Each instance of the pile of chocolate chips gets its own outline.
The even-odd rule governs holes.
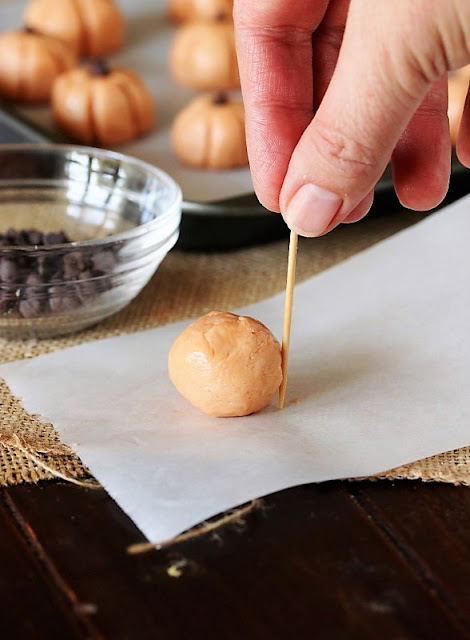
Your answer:
[[[101,293],[112,286],[112,272],[115,261],[114,250],[92,247],[74,251],[57,249],[49,256],[45,251],[40,255],[33,249],[53,245],[69,243],[71,241],[64,232],[44,233],[35,229],[16,230],[10,228],[5,234],[0,233],[0,316],[16,318],[31,318],[66,311],[72,311],[85,304],[89,303]]]

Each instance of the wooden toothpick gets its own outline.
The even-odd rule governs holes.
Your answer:
[[[282,366],[282,381],[279,390],[279,408],[283,409],[285,401],[285,397],[287,384],[288,362],[289,349],[291,325],[296,266],[298,243],[298,233],[291,231],[290,236],[288,256],[286,291],[284,311],[284,316],[282,342],[281,348]]]

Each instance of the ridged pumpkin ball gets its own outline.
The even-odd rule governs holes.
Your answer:
[[[121,67],[111,69],[105,64],[101,62],[74,69],[61,75],[54,84],[52,95],[53,114],[59,126],[72,138],[82,143],[103,146],[112,146],[124,143],[141,136],[151,130],[154,125],[156,116],[156,107],[153,97],[139,76],[132,71]]]
[[[39,102],[49,100],[54,82],[59,75],[76,65],[76,56],[64,43],[56,39],[40,34],[28,29],[4,32],[0,37],[0,95],[13,101]]]
[[[230,99],[225,93],[219,94],[206,94],[195,98],[175,118],[172,129],[172,144],[176,155],[184,163],[195,168],[214,169],[228,169],[248,165],[245,131],[244,107],[241,101]]]
[[[221,14],[231,15],[233,11],[233,0],[170,0],[169,5],[169,16],[172,21],[178,23],[196,20],[209,20],[214,19]]]
[[[187,23],[179,27],[173,41],[170,53],[170,70],[173,78],[180,85],[198,90],[232,90],[240,87],[239,71],[235,47],[234,30],[233,23],[229,20],[222,16],[219,20]]]
[[[125,38],[125,21],[117,5],[111,0],[30,0],[24,11],[23,16],[24,23],[42,33],[60,39],[68,44],[79,55],[83,57],[95,57],[107,55],[122,46]]]

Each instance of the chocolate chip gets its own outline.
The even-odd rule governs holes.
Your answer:
[[[85,270],[80,275],[80,280],[77,286],[78,288],[78,296],[82,302],[86,302],[94,298],[98,294],[97,287],[97,283],[93,280],[94,276],[92,270]]]
[[[103,292],[109,290],[111,287],[111,283],[112,281],[110,276],[106,272],[99,270],[92,270],[92,274],[94,279],[95,285],[97,292]]]
[[[22,230],[18,232],[17,239],[16,241],[18,246],[30,245],[29,244],[29,236],[27,230]]]
[[[66,285],[62,284],[60,285],[55,285],[49,288],[49,304],[51,311],[56,312],[72,310],[81,305],[77,293],[77,288],[72,285]]]
[[[18,270],[16,262],[12,258],[2,257],[0,260],[0,282],[9,283],[14,283],[18,276]]]
[[[19,313],[25,318],[31,318],[39,316],[42,312],[44,307],[43,301],[36,297],[28,297],[30,298],[23,299],[19,301],[18,306]]]
[[[44,240],[43,233],[37,230],[33,229],[29,229],[25,231],[27,241],[26,244],[33,246],[38,246],[43,244]]]
[[[38,256],[36,263],[36,268],[38,273],[46,280],[50,278],[53,274],[57,274],[57,266],[56,261],[53,257],[45,256]]]
[[[25,283],[31,287],[38,287],[38,286],[43,284],[45,282],[44,281],[39,274],[32,272],[30,273],[29,273],[25,280]]]
[[[8,242],[11,246],[15,246],[17,244],[18,232],[14,229],[13,228],[9,228],[6,233],[5,236]]]
[[[50,245],[63,244],[69,242],[68,238],[64,232],[51,232],[46,234],[45,234],[43,239],[44,245]]]
[[[29,273],[25,281],[26,286],[22,292],[22,300],[30,300],[34,298],[40,300],[44,299],[47,295],[47,289],[44,284],[43,280],[38,274],[34,273]]]
[[[70,279],[74,279],[78,277],[80,272],[84,270],[86,265],[84,257],[82,253],[78,251],[65,254],[63,260],[63,273],[65,278]]]
[[[91,259],[93,267],[93,269],[98,270],[105,272],[112,270],[114,266],[115,262],[115,258],[114,253],[110,250],[102,250],[104,251],[99,251],[92,255]]]

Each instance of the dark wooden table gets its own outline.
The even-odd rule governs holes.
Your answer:
[[[2,639],[28,638],[67,639],[79,638],[144,639],[329,639],[372,638],[408,640],[470,638],[470,488],[405,480],[399,481],[332,482],[301,487],[271,495],[246,517],[243,525],[228,524],[214,537],[209,534],[168,548],[139,555],[129,555],[128,546],[143,539],[139,531],[103,490],[86,489],[59,482],[46,482],[39,485],[22,485],[1,490],[0,550],[2,561],[0,603]]]

